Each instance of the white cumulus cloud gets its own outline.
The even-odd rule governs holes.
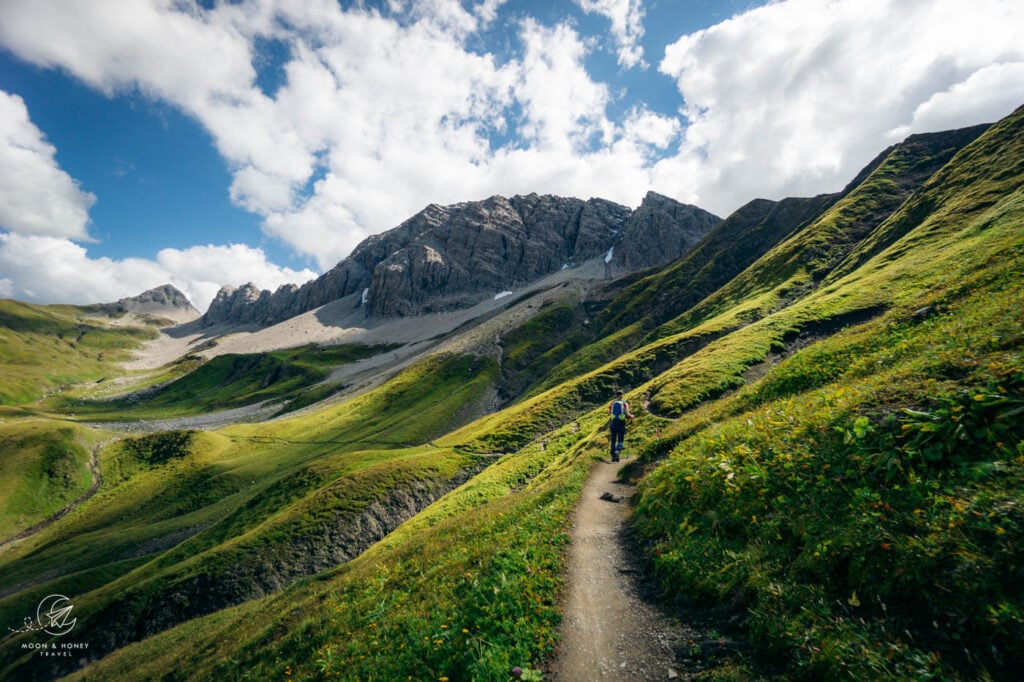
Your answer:
[[[934,129],[937,124],[956,126],[998,120],[1024,101],[1024,80],[1018,76],[1024,61],[1024,5],[1013,0],[977,0],[968,4],[955,0],[790,0],[768,4],[681,39],[668,47],[658,69],[676,80],[689,124],[681,154],[658,164],[654,182],[664,188],[691,186],[698,201],[713,211],[729,210],[756,196],[798,196],[837,190],[884,147],[911,133]]]
[[[0,228],[24,234],[88,239],[89,210],[96,200],[95,196],[81,189],[78,183],[60,167],[55,158],[56,150],[46,139],[43,133],[32,123],[25,103],[19,96],[0,91]]]
[[[618,47],[618,61],[621,66],[628,68],[646,65],[643,58],[643,48],[638,44],[644,33],[643,23],[644,13],[641,0],[575,0],[585,12],[601,14],[611,21],[612,34]]]
[[[754,197],[782,198],[838,190],[881,149],[911,133],[997,120],[1024,101],[1024,3],[1006,0],[776,0],[674,41],[658,58],[658,74],[646,73],[646,84],[661,78],[683,96],[682,110],[670,114],[588,69],[588,57],[599,43],[569,20],[544,23],[505,1],[392,0],[380,8],[331,0],[247,0],[208,8],[176,0],[0,1],[0,44],[25,61],[65,70],[106,94],[137,90],[178,107],[205,126],[232,176],[231,201],[263,218],[263,232],[327,269],[367,236],[395,226],[425,205],[531,192],[606,198],[634,206],[649,188],[725,215]],[[64,173],[62,182],[42,183],[61,199],[30,196],[5,219],[27,235],[84,238],[91,198]],[[575,0],[576,8],[608,18],[621,68],[642,67],[645,8],[639,0]],[[266,93],[257,83],[260,44],[284,45],[283,81]],[[52,207],[78,208],[78,220],[44,220],[65,231],[30,231],[31,216]],[[43,134],[28,127],[39,168],[62,176]],[[491,52],[482,43],[483,32],[504,17],[514,27]],[[21,290],[25,281],[0,269],[0,279]],[[7,111],[3,124],[23,119]],[[253,279],[239,272],[235,284]]]
[[[213,246],[196,246],[185,249],[162,249],[154,260],[139,258],[116,259],[90,257],[85,248],[65,238],[0,233],[0,271],[5,275],[0,281],[0,296],[39,303],[55,302],[82,304],[109,302],[136,295],[148,289],[170,283],[180,289],[200,311],[205,311],[223,282],[253,282],[261,288],[274,289],[285,283],[303,283],[317,274],[308,270],[296,271],[278,266],[268,261],[262,250],[243,245]]]
[[[909,125],[899,127],[893,130],[889,137],[900,139],[909,131],[922,132],[949,130],[989,121],[1000,112],[1008,112],[1024,103],[1024,60],[1008,63],[998,63],[983,67],[964,79],[953,84],[947,89],[933,94],[915,109]]]

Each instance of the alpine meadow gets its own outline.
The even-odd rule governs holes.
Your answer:
[[[622,390],[633,411],[624,477],[636,484],[625,541],[638,562],[638,581],[666,613],[710,625],[716,653],[690,651],[690,680],[1011,680],[1024,664],[1024,107],[993,125],[912,136],[881,153],[840,192],[813,197],[752,201],[724,219],[652,194],[636,212],[600,201],[527,196],[429,208],[387,234],[371,238],[316,283],[277,291],[223,290],[204,318],[166,319],[154,307],[0,304],[0,679],[11,680],[245,679],[438,680],[542,679],[558,651],[574,513],[590,471],[608,463],[608,403]],[[73,604],[73,631],[54,633],[36,614],[56,594]],[[173,351],[159,362],[141,362],[155,347]],[[659,221],[686,226],[669,235]]]

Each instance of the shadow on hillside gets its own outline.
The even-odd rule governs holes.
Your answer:
[[[258,331],[261,327],[255,324],[218,324],[205,327],[201,317],[189,322],[171,327],[162,328],[161,332],[174,339],[187,339],[195,337],[188,345],[193,346],[197,344],[214,343],[216,339],[231,333],[248,332]],[[200,350],[199,346],[190,350]]]
[[[316,309],[313,314],[318,322],[326,327],[333,327],[342,329],[353,328],[366,328],[370,326],[372,321],[367,312],[368,308],[360,304],[360,294],[352,294],[351,295],[331,301]]]

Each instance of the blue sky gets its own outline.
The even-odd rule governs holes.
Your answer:
[[[533,192],[605,198],[635,207],[650,189],[725,216],[750,199],[808,195],[838,190],[878,152],[908,135],[998,120],[1024,102],[1024,6],[1015,0],[648,0],[387,0],[339,3],[332,0],[244,0],[240,2],[0,0],[0,296],[41,303],[111,301],[171,281],[204,310],[220,286],[254,282],[264,289],[306,280],[331,267],[367,236],[393,227],[425,206]]]

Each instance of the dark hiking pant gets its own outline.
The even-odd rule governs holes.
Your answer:
[[[612,418],[610,425],[610,451],[613,460],[617,460],[619,452],[623,449],[623,445],[626,431],[626,421],[620,419]]]

